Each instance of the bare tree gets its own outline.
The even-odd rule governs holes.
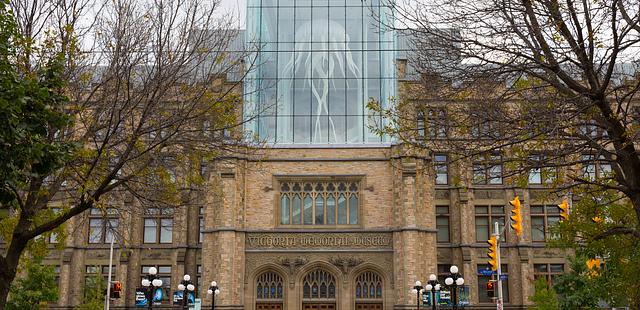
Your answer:
[[[18,208],[11,209],[1,224],[9,226],[4,235],[8,247],[0,258],[0,309],[3,309],[22,254],[37,236],[49,233],[90,208],[102,206],[109,195],[126,194],[136,198],[142,206],[176,207],[185,204],[183,193],[204,180],[199,174],[204,161],[251,149],[241,130],[241,114],[243,50],[231,51],[229,46],[238,36],[233,17],[218,11],[219,1],[204,0],[96,1],[85,0],[27,1],[11,1],[12,11],[25,41],[18,60],[26,75],[53,57],[63,57],[65,86],[57,90],[69,98],[70,103],[61,109],[72,118],[72,124],[64,128],[49,127],[47,138],[53,143],[66,143],[75,146],[61,168],[48,175],[32,174],[24,186],[15,189]],[[57,209],[51,213],[53,203]]]
[[[637,1],[618,0],[610,1],[472,1],[390,1],[397,19],[396,24],[388,26],[405,33],[411,42],[410,64],[415,70],[416,83],[405,83],[411,94],[406,100],[389,109],[377,107],[393,123],[384,130],[397,136],[403,141],[420,149],[449,152],[462,158],[475,158],[486,165],[505,164],[504,174],[526,176],[531,169],[548,172],[559,189],[581,186],[618,191],[634,205],[636,224],[640,216],[640,160],[638,150],[638,123],[637,96],[640,85],[639,62],[640,42],[640,8]],[[619,234],[640,237],[640,229],[634,224],[630,226],[615,226],[604,232],[603,236]]]

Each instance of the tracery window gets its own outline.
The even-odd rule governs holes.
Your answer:
[[[308,299],[336,299],[336,282],[334,276],[328,272],[324,270],[320,269],[316,269],[316,270],[309,272],[306,276],[304,280],[303,291],[303,298]]]
[[[357,225],[359,222],[359,203],[360,199],[359,195],[360,183],[352,180],[348,180],[328,181],[285,181],[280,183],[280,224],[285,225]]]
[[[362,273],[356,278],[355,295],[356,299],[383,299],[382,279],[377,273],[368,271]]]
[[[269,271],[261,274],[256,281],[256,299],[262,300],[263,299],[283,299],[283,280],[281,276],[274,272]]]

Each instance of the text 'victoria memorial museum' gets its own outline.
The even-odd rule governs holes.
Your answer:
[[[487,245],[493,221],[504,222],[509,215],[508,201],[518,194],[523,199],[524,237],[519,239],[507,229],[502,246],[502,263],[505,309],[528,306],[535,277],[550,279],[568,269],[563,252],[545,246],[548,227],[560,218],[554,202],[542,202],[543,185],[515,189],[502,180],[500,166],[485,167],[487,178],[462,185],[451,180],[468,178],[473,170],[465,165],[449,165],[447,153],[406,156],[403,144],[371,131],[371,125],[385,121],[373,118],[366,104],[371,97],[388,106],[396,98],[416,97],[401,90],[419,82],[407,64],[406,38],[381,28],[392,19],[389,11],[375,1],[345,0],[248,0],[246,30],[241,33],[247,45],[256,41],[260,44],[256,67],[248,72],[244,82],[244,116],[253,115],[244,128],[269,143],[258,158],[238,156],[210,166],[207,189],[200,203],[168,212],[159,209],[141,216],[102,216],[102,212],[88,212],[69,225],[75,227],[63,250],[55,250],[47,261],[59,273],[60,307],[73,307],[82,301],[82,282],[98,273],[107,274],[110,234],[105,228],[108,221],[128,236],[127,247],[116,246],[114,279],[123,282],[123,297],[112,302],[114,308],[131,307],[135,304],[135,291],[151,266],[156,268],[166,290],[166,305],[185,273],[191,275],[204,306],[210,304],[209,283],[215,279],[221,292],[216,298],[216,309],[343,309],[416,309],[416,294],[410,292],[416,280],[426,281],[432,273],[443,283],[451,265],[457,265],[464,278],[463,297],[468,309],[496,308],[487,292]]]

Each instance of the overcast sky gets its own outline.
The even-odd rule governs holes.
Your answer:
[[[221,0],[221,11],[225,12],[229,12],[233,14],[238,17],[238,24],[240,28],[244,29],[244,23],[245,15],[246,7],[245,9],[246,0]]]

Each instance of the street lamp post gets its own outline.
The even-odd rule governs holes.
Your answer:
[[[457,310],[458,300],[457,292],[457,288],[458,286],[462,286],[464,284],[464,280],[462,276],[458,271],[459,271],[457,266],[454,265],[450,267],[450,274],[445,280],[445,284],[449,287],[450,287],[452,291],[453,305],[453,310]]]
[[[178,290],[182,292],[182,303],[183,309],[188,309],[188,302],[189,292],[193,292],[195,290],[195,286],[193,284],[191,280],[190,275],[186,274],[185,274],[183,278],[183,279],[178,286]]]
[[[419,280],[415,282],[415,286],[412,288],[412,292],[416,294],[417,306],[416,310],[417,309],[420,310],[420,294],[423,293],[423,287],[421,281],[419,281]]]
[[[156,289],[162,286],[162,281],[157,274],[157,269],[154,267],[150,267],[148,271],[148,275],[141,281],[142,286],[146,288],[146,294],[148,309],[153,309],[153,295]]]
[[[218,295],[220,292],[219,287],[218,289],[217,282],[212,280],[211,285],[207,291],[208,294],[213,296],[212,297],[211,310],[215,310],[215,295]]]
[[[428,280],[426,287],[425,285],[425,290],[430,292],[431,296],[431,300],[432,310],[436,310],[436,291],[440,290],[441,286],[437,279],[437,276],[433,274],[432,273],[429,277],[429,282]]]

